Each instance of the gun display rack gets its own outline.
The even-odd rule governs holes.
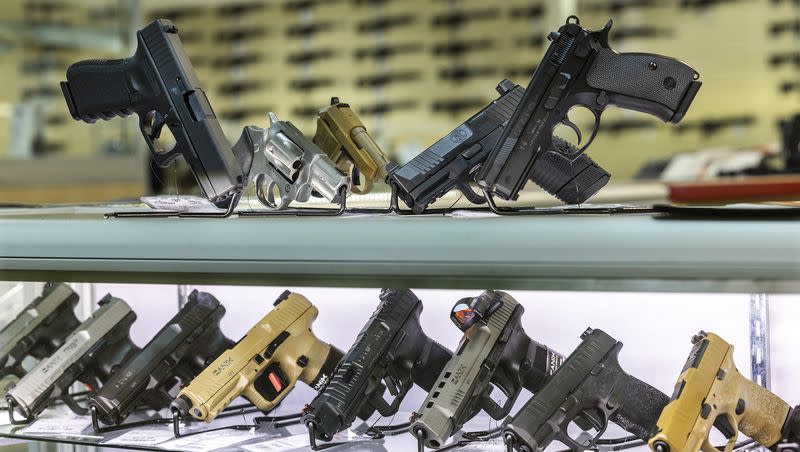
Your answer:
[[[409,209],[404,209],[400,205],[396,187],[391,187],[389,207],[383,208],[347,207],[347,196],[343,193],[338,208],[295,207],[281,210],[236,210],[242,193],[236,195],[224,211],[216,212],[169,211],[162,210],[146,211],[132,211],[112,212],[105,214],[105,218],[173,218],[224,219],[235,215],[244,218],[293,217],[333,217],[348,214],[393,214],[405,216],[410,215],[442,215],[451,214],[457,211],[490,212],[500,216],[518,216],[523,215],[536,216],[559,215],[634,214],[654,213],[659,211],[656,207],[644,206],[568,206],[558,209],[544,209],[533,206],[522,207],[498,206],[492,195],[485,193],[487,206],[474,205],[455,208],[428,208],[419,214],[415,214]]]

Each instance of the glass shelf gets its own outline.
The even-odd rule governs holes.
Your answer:
[[[182,283],[345,287],[494,288],[503,289],[682,292],[800,293],[800,234],[794,221],[663,220],[646,214],[515,217],[500,217],[475,213],[413,217],[398,215],[348,215],[333,218],[103,219],[108,206],[61,209],[20,209],[0,212],[0,280],[58,280],[129,283]]]

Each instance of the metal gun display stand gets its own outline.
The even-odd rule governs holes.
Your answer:
[[[90,410],[93,431],[98,434],[102,434],[146,426],[155,425],[172,425],[174,434],[176,438],[208,432],[223,429],[240,429],[258,427],[265,423],[270,422],[291,421],[291,423],[299,422],[300,414],[270,417],[262,416],[253,419],[255,425],[233,425],[195,432],[187,433],[182,433],[180,423],[184,421],[192,421],[191,416],[183,417],[174,412],[172,417],[163,418],[161,417],[119,424],[120,425],[101,426],[96,410],[92,408]],[[225,408],[217,418],[224,418],[239,415],[244,415],[259,412],[258,409],[249,404],[241,404]],[[279,426],[292,425],[290,424],[280,424]]]
[[[25,425],[29,424],[35,420],[37,416],[30,414],[25,418],[20,420],[15,418],[14,414],[18,405],[13,399],[7,399],[9,422],[12,425]],[[65,394],[57,399],[61,401],[75,413],[78,414],[88,414],[88,409],[80,406],[74,398],[76,396],[72,394]]]

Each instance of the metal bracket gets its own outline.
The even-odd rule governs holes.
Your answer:
[[[156,211],[133,211],[113,212],[105,214],[105,218],[168,218],[172,217],[187,218],[228,218],[233,214],[242,196],[242,190],[232,195],[230,201],[226,207],[226,210],[221,212],[203,212],[181,211],[166,211],[162,210]]]
[[[751,294],[749,302],[749,318],[751,373],[753,381],[766,389],[770,389],[770,361],[769,332],[769,323],[768,294]]]
[[[10,424],[15,425],[26,425],[32,422],[35,418],[33,415],[29,416],[22,420],[17,420],[14,416],[15,408],[19,406],[16,402],[11,399],[8,399],[7,402],[8,407],[9,419]]]

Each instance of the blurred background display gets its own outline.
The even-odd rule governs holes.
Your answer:
[[[701,179],[709,167],[724,166],[717,172],[737,174],[743,168],[759,167],[765,157],[780,152],[779,122],[800,112],[800,3],[795,0],[507,0],[498,3],[481,0],[293,0],[234,1],[184,0],[7,0],[0,11],[0,203],[90,202],[134,198],[154,191],[194,193],[193,177],[179,164],[166,170],[151,169],[147,147],[139,132],[137,117],[91,126],[71,120],[58,85],[70,63],[89,58],[122,58],[132,55],[136,30],[158,17],[172,20],[229,140],[235,141],[244,125],[268,126],[267,112],[272,111],[312,136],[316,129],[316,112],[336,96],[350,104],[385,151],[403,164],[496,97],[494,86],[504,77],[526,86],[548,45],[547,34],[558,28],[569,14],[577,14],[586,28],[598,29],[613,18],[610,44],[616,51],[659,53],[685,60],[699,72],[704,85],[682,124],[667,128],[652,116],[616,109],[606,112],[589,155],[613,175],[612,184],[636,178]],[[674,155],[684,156],[682,161],[668,160]]]

